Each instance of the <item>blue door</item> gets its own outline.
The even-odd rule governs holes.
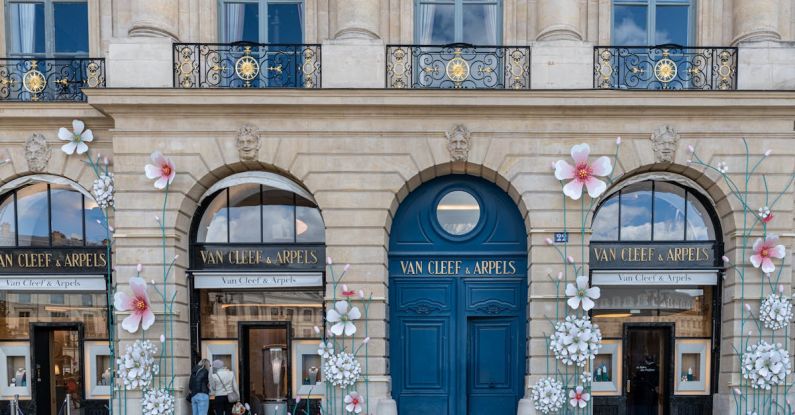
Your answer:
[[[525,226],[516,205],[501,189],[482,179],[460,175],[450,175],[427,182],[407,197],[400,206],[393,221],[389,255],[390,289],[390,365],[393,383],[393,397],[397,400],[399,415],[515,414],[518,400],[522,397],[525,362],[525,328],[527,251]]]

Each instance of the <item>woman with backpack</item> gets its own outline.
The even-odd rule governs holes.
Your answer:
[[[223,362],[219,360],[215,360],[212,364],[213,369],[213,373],[210,380],[211,391],[215,397],[214,402],[214,407],[215,415],[232,415],[232,405],[239,401],[239,392],[234,373],[230,369],[226,368]]]

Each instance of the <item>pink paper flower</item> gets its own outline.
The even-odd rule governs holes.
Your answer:
[[[345,408],[347,412],[354,413],[358,414],[362,412],[362,407],[364,400],[359,393],[354,391],[345,396],[344,401],[346,405]]]
[[[145,165],[145,173],[148,179],[156,179],[154,186],[158,189],[162,189],[173,182],[176,173],[174,164],[171,160],[164,156],[158,151],[154,151],[150,157],[153,163]]]
[[[583,185],[587,188],[588,194],[593,198],[599,197],[606,189],[605,182],[596,178],[609,175],[613,169],[609,158],[603,156],[598,158],[591,163],[589,160],[590,148],[588,144],[583,143],[572,147],[571,151],[571,155],[575,163],[574,167],[562,159],[556,163],[555,176],[558,180],[570,180],[563,189],[565,195],[577,201],[582,195]]]
[[[131,333],[135,333],[138,329],[139,323],[144,331],[152,326],[155,320],[146,289],[146,283],[144,279],[139,277],[134,277],[130,279],[129,284],[133,295],[131,296],[124,292],[117,292],[114,296],[114,307],[120,311],[129,311],[132,313],[122,321],[122,328]]]
[[[590,400],[590,394],[585,392],[583,386],[578,386],[573,390],[569,390],[570,405],[575,408],[585,408]]]
[[[342,287],[342,291],[341,295],[344,297],[349,298],[353,297],[357,295],[357,292],[354,290],[349,290],[348,286],[347,285],[343,285]]]
[[[752,265],[756,268],[760,268],[765,273],[771,273],[776,269],[771,258],[783,259],[785,255],[785,249],[784,245],[776,244],[778,240],[778,236],[774,235],[768,235],[765,240],[758,238],[755,242],[752,249],[754,253],[750,258]]]

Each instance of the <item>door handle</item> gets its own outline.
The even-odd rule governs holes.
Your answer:
[[[626,382],[626,392],[629,393],[631,392],[631,386],[630,379],[627,379]]]
[[[41,382],[41,368],[39,364],[37,364],[36,367],[37,378],[37,382]]]

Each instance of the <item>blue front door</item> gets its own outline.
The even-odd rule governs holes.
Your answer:
[[[396,213],[390,238],[390,361],[394,397],[401,415],[515,414],[518,400],[522,397],[524,368],[527,251],[524,223],[515,205],[502,190],[484,180],[466,176],[452,175],[430,181],[408,196]]]

